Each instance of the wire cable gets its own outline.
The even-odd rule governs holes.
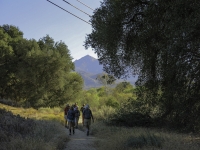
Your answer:
[[[67,1],[63,0],[65,2],[78,10],[82,12],[91,17],[89,14],[83,11],[75,6],[71,4]]]
[[[78,0],[77,0],[78,2],[92,10],[95,10],[93,9],[82,2]]]
[[[63,8],[54,3],[49,0],[47,0],[47,1],[56,6],[70,14],[79,19],[85,22],[87,22],[85,23],[92,25],[90,23],[79,17],[70,12]]]

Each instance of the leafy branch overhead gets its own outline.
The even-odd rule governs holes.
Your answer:
[[[196,128],[200,127],[199,122],[200,104],[200,56],[200,1],[182,0],[165,1],[161,0],[152,1],[146,0],[103,0],[100,7],[96,9],[90,21],[92,24],[92,33],[88,34],[85,41],[85,48],[91,47],[98,56],[99,61],[103,65],[106,72],[113,75],[118,78],[125,76],[130,73],[134,75],[139,75],[138,80],[136,84],[138,88],[137,93],[138,98],[144,106],[140,108],[147,108],[140,110],[145,113],[152,114],[158,118],[166,119],[179,125]]]

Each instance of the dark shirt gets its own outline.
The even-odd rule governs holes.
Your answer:
[[[69,110],[71,108],[67,106],[67,108],[66,106],[64,110],[65,114],[66,116]]]
[[[83,112],[85,108],[83,107],[85,106],[81,107],[81,109],[80,109],[82,113],[83,113]]]
[[[75,118],[75,111],[70,109],[68,112],[67,117],[67,119],[72,120],[76,119]]]

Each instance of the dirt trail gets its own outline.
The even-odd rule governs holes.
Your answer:
[[[69,135],[69,133],[68,128],[66,131],[70,140],[71,141],[67,142],[65,150],[97,150],[94,148],[94,144],[95,138],[89,135],[88,137],[86,134],[86,132],[84,132],[78,129],[75,129],[75,134]]]

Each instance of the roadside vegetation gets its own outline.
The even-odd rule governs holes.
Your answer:
[[[178,132],[168,130],[155,128],[135,127],[128,128],[124,126],[123,127],[115,126],[109,126],[104,123],[105,122],[100,121],[99,123],[99,121],[92,124],[92,130],[91,134],[97,138],[96,144],[97,150],[103,150],[107,149],[114,150],[123,150],[121,149],[130,150],[154,150],[158,149],[167,150],[199,150],[200,146],[200,140],[199,135],[192,134],[176,133]]]
[[[58,150],[64,148],[68,139],[67,140],[67,135],[64,127],[60,122],[64,120],[61,118],[61,109],[55,108],[57,109],[43,108],[37,110],[30,108],[26,108],[26,109],[18,107],[14,107],[6,105],[0,103],[0,139],[1,149],[4,150],[12,149],[29,150],[37,149],[40,150]],[[63,111],[62,113],[62,117],[63,119]]]
[[[32,39],[28,40],[23,37],[23,32],[17,27],[10,25],[4,25],[0,26],[0,99],[4,99],[0,102],[1,107],[0,112],[0,144],[3,149],[62,149],[66,136],[62,125],[63,121],[63,108],[67,103],[71,104],[78,103],[79,107],[83,104],[89,104],[96,120],[92,127],[92,134],[99,139],[96,143],[98,149],[177,149],[185,150],[188,149],[200,149],[200,64],[200,27],[200,1],[182,0],[165,1],[161,0],[152,1],[146,0],[103,0],[100,7],[96,9],[90,20],[92,28],[92,32],[86,36],[85,45],[86,49],[90,47],[98,54],[99,61],[104,67],[105,74],[101,75],[96,78],[103,86],[99,88],[92,88],[88,90],[83,89],[83,80],[79,74],[74,71],[74,65],[69,50],[64,42],[56,42],[48,35],[38,40]],[[124,82],[114,85],[115,79],[129,76],[129,74],[139,76],[134,88],[129,82]]]

